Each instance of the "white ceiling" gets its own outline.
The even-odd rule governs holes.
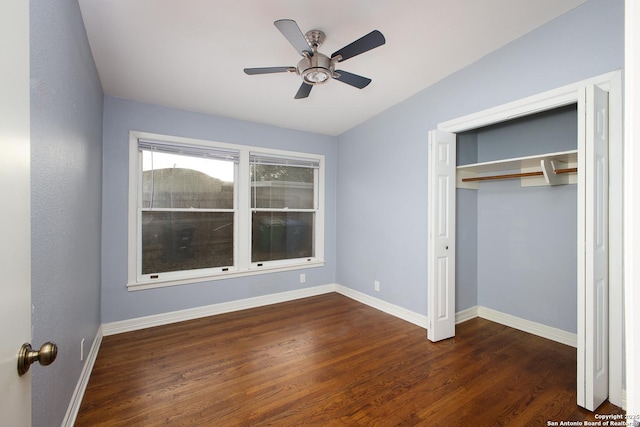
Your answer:
[[[581,4],[587,0],[264,0],[79,0],[90,44],[105,94],[160,105],[330,135],[338,135],[394,105],[502,46]],[[381,31],[387,40],[385,45],[345,61],[339,65],[340,69],[371,78],[373,83],[361,90],[334,80],[313,88],[308,98],[299,100],[292,99],[301,83],[300,76],[289,73],[248,76],[242,70],[246,67],[295,66],[301,57],[272,23],[281,18],[295,19],[303,33],[314,28],[324,31],[327,37],[319,51],[328,55],[375,29]]]

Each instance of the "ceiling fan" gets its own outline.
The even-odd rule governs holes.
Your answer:
[[[325,34],[319,30],[312,30],[303,35],[295,20],[281,19],[273,23],[289,42],[302,57],[296,66],[288,66],[253,68],[245,68],[244,72],[249,75],[289,72],[293,72],[302,77],[303,82],[294,98],[299,99],[308,97],[313,86],[326,83],[332,78],[360,89],[364,88],[370,83],[371,79],[344,71],[335,69],[337,63],[344,61],[367,51],[385,44],[385,39],[381,32],[375,30],[335,52],[329,57],[319,52],[318,49],[325,40]]]

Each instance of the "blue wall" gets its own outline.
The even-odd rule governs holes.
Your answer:
[[[439,123],[618,69],[623,68],[623,0],[592,0],[494,52],[357,127],[338,137],[338,223],[337,245],[338,263],[336,282],[421,314],[427,315],[427,166],[428,158],[427,133]],[[567,330],[575,329],[575,318],[571,324],[560,312],[545,313],[543,322]],[[498,307],[510,307],[507,299],[499,294],[490,296]],[[512,314],[526,318],[531,314],[514,307]],[[373,290],[373,280],[381,280],[380,293]],[[541,295],[539,302],[530,302],[534,307],[549,295]],[[478,200],[478,210],[484,205]],[[544,216],[541,221],[552,221]],[[527,212],[521,212],[527,221]],[[492,250],[482,246],[481,251]]]
[[[336,263],[335,239],[336,231],[335,211],[337,148],[335,137],[303,132],[130,101],[106,96],[104,106],[104,163],[103,210],[102,321],[105,323],[282,292],[303,288],[334,283]],[[126,286],[127,280],[128,160],[129,134],[131,130],[202,139],[214,141],[320,154],[325,155],[326,165],[325,266],[310,269],[210,281],[184,285],[128,292]],[[299,284],[299,273],[306,273],[306,284]]]
[[[519,180],[505,180],[483,185],[478,194],[478,305],[561,329],[573,333],[577,333],[577,196],[576,185],[549,186],[521,188]]]
[[[89,47],[77,1],[30,0],[31,136],[32,162],[31,168],[32,228],[32,344],[37,348],[46,341],[55,341],[59,347],[58,359],[48,368],[36,367],[31,371],[33,387],[32,410],[32,426],[49,426],[61,424],[85,362],[80,360],[81,339],[85,339],[85,354],[87,354],[101,324],[100,304],[102,148],[102,128],[103,98],[101,86]]]
[[[477,218],[470,218],[477,223],[477,276],[478,305],[486,307],[575,333],[577,328],[577,185],[521,187],[519,180],[484,182],[478,190]],[[575,105],[482,129],[477,132],[478,161],[488,161],[506,157],[519,157],[536,154],[573,150],[577,149],[577,113]],[[457,267],[464,270],[466,262],[458,262]]]
[[[33,371],[33,425],[60,425],[84,363],[79,360],[80,339],[85,338],[87,352],[101,322],[110,322],[336,282],[426,316],[427,204],[427,132],[441,122],[623,67],[623,0],[593,0],[470,65],[337,138],[133,102],[109,97],[104,99],[76,1],[30,0],[31,55],[32,215],[32,261],[33,343],[37,346],[50,339],[61,345],[58,360],[50,367]],[[322,153],[327,160],[325,248],[326,265],[320,268],[132,292],[126,291],[127,248],[128,130],[145,131],[288,150]],[[512,303],[509,296],[499,291],[492,295],[468,285],[459,295],[459,308],[477,302],[506,312],[572,330],[575,319],[544,307],[544,302],[530,305],[539,308],[541,319]],[[497,214],[532,221],[533,217],[492,199],[495,193],[520,192],[503,182],[481,197],[475,194],[464,200],[464,211],[479,218],[488,204]],[[556,214],[535,218],[549,224],[550,233],[566,235]],[[479,247],[468,246],[465,256],[477,259],[495,243],[484,241]],[[541,190],[532,189],[522,200],[535,204]],[[481,230],[459,227],[459,234],[470,238]],[[306,272],[307,284],[298,283],[298,273]],[[381,281],[381,292],[373,292],[373,280]],[[571,198],[559,188],[552,197]],[[472,275],[458,274],[471,285]],[[572,298],[558,293],[557,298]]]

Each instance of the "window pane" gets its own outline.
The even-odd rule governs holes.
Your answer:
[[[280,208],[303,209],[314,209],[314,168],[274,165],[261,165],[251,164],[252,197],[252,207],[259,208]]]
[[[149,274],[185,270],[230,266],[234,264],[233,254],[234,216],[233,212],[142,212],[142,274]]]
[[[252,222],[252,262],[310,257],[314,256],[313,249],[313,238],[314,212],[254,212]]]
[[[143,150],[143,193],[142,208],[186,208],[219,209],[233,209],[234,191],[234,162],[214,159],[200,158],[173,154],[161,153]]]

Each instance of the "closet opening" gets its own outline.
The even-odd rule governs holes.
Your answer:
[[[569,105],[456,134],[456,275],[455,313],[476,307],[486,311],[491,310],[564,331],[567,338],[564,343],[576,347],[577,321],[577,242],[578,236],[577,193],[577,104]],[[576,171],[562,174],[557,181],[545,179],[544,165],[555,164],[558,169]]]
[[[622,319],[623,296],[622,291],[622,106],[621,73],[616,71],[438,124],[438,129],[429,131],[428,196],[428,339],[435,342],[455,336],[455,324],[478,316],[569,345],[577,347],[577,404],[592,411],[607,398],[615,405],[624,407]]]

